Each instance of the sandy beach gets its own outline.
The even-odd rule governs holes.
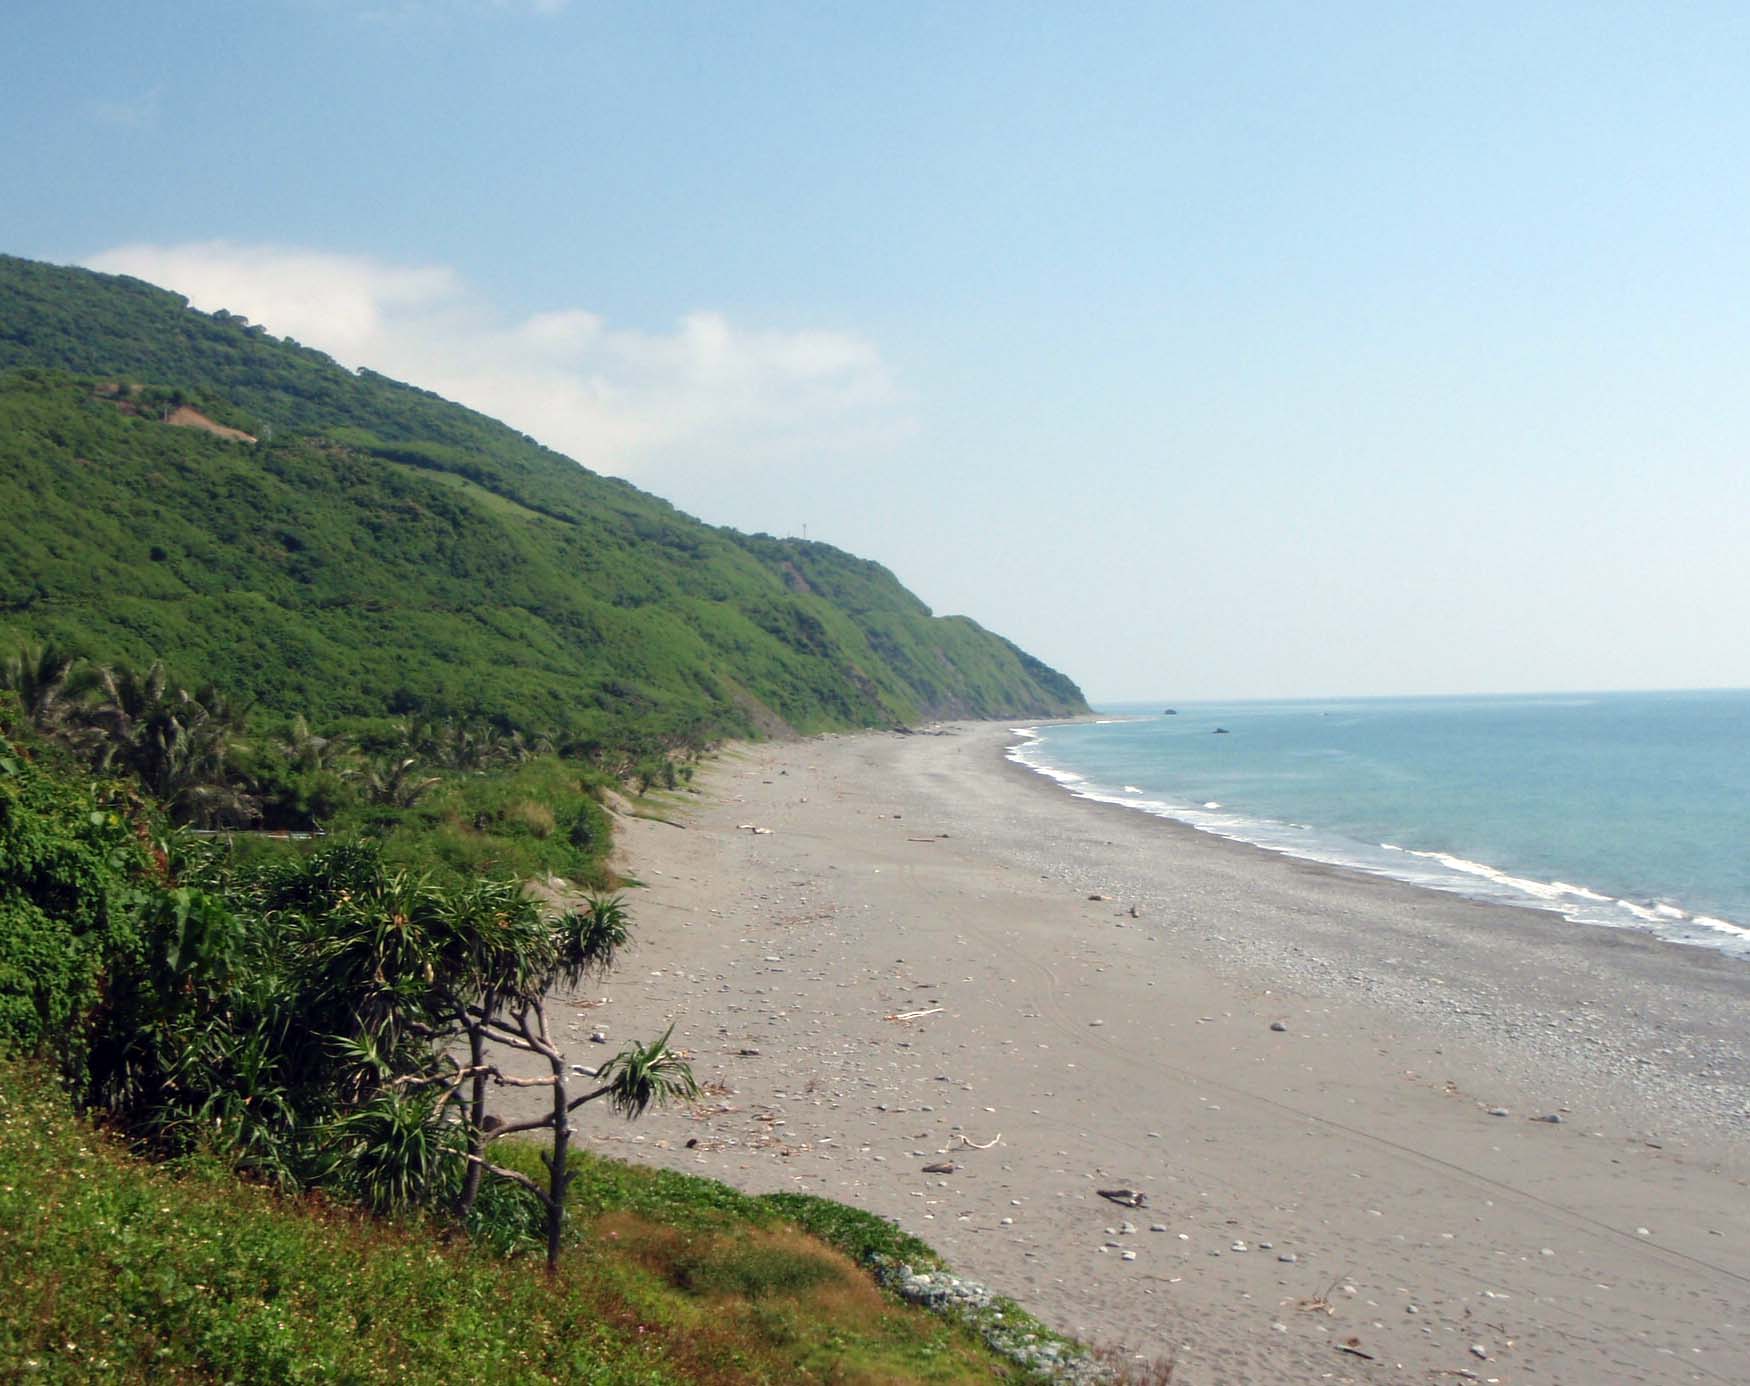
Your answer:
[[[895,1218],[970,1275],[1076,1336],[1176,1359],[1180,1384],[1340,1381],[1745,1382],[1750,1373],[1750,968],[1704,951],[1308,865],[1072,795],[1003,759],[1008,728],[978,723],[921,735],[869,734],[736,748],[707,767],[671,824],[625,818],[619,832],[638,935],[618,972],[557,1010],[574,1059],[587,1063],[672,1021],[709,1094],[700,1105],[627,1123],[586,1112],[580,1135],[595,1150],[717,1177],[745,1189],[818,1192]],[[1120,1186],[1146,1192],[1147,1208],[1124,1210],[1097,1193]]]

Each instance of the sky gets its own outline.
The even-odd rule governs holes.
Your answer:
[[[1723,4],[1086,3],[593,3],[589,0],[10,0],[0,83],[0,251],[144,277],[332,354],[463,401],[717,525],[824,540],[883,563],[937,611],[969,614],[1077,679],[1094,701],[1750,686],[1750,5]]]

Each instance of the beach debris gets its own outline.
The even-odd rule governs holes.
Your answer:
[[[990,1141],[983,1143],[975,1142],[962,1133],[955,1133],[955,1138],[966,1147],[981,1150],[991,1149],[1001,1141],[1002,1133],[998,1132]]]
[[[743,1047],[737,1050],[738,1056],[745,1057],[756,1057],[761,1056],[761,1050],[756,1047]]]
[[[1483,1360],[1487,1360],[1490,1354],[1485,1344],[1472,1344],[1469,1350],[1473,1356]]]
[[[1097,1189],[1098,1195],[1123,1206],[1134,1208],[1145,1208],[1149,1206],[1147,1195],[1143,1192],[1127,1188]]]
[[[1504,1118],[1510,1115],[1509,1109],[1502,1107],[1494,1107],[1489,1109],[1488,1114],[1493,1117]]]
[[[1334,1316],[1335,1310],[1332,1299],[1340,1281],[1334,1280],[1324,1291],[1314,1296],[1302,1298],[1293,1301],[1297,1310],[1304,1312],[1320,1312]]]
[[[930,1008],[890,1014],[884,1018],[890,1022],[906,1022],[942,1012],[946,1008],[938,1006]]]
[[[1287,1031],[1288,1027],[1285,1022],[1279,1020],[1271,1023],[1269,1028],[1273,1032],[1282,1033]]]
[[[960,1166],[951,1161],[939,1161],[922,1166],[922,1172],[942,1174],[952,1174],[959,1170]]]
[[[1359,1338],[1351,1338],[1343,1342],[1333,1345],[1335,1350],[1370,1361],[1377,1360],[1374,1355],[1361,1348]]]
[[[1128,910],[1129,916],[1134,919],[1140,917],[1139,907],[1133,903]]]
[[[1550,1124],[1563,1124],[1566,1120],[1560,1113],[1550,1113],[1529,1119],[1535,1122]]]
[[[1231,1246],[1231,1251],[1238,1253],[1243,1253],[1250,1250],[1246,1242],[1242,1240],[1235,1240]]]
[[[1113,897],[1100,893],[1091,893],[1087,898],[1091,901],[1109,901]]]

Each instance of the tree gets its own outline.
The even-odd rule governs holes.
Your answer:
[[[593,1073],[594,1085],[577,1096],[570,1095],[568,1059],[551,1037],[544,997],[559,984],[574,988],[587,976],[598,976],[609,970],[630,935],[623,901],[616,896],[591,898],[586,908],[551,920],[539,945],[516,959],[506,956],[494,959],[474,979],[472,998],[463,997],[458,1016],[469,1042],[469,1066],[459,1071],[451,1091],[459,1097],[466,1086],[467,1173],[458,1206],[464,1216],[472,1209],[483,1174],[490,1173],[531,1190],[546,1212],[548,1269],[556,1268],[562,1234],[566,1192],[573,1176],[568,1163],[572,1112],[602,1099],[630,1120],[652,1105],[697,1096],[698,1087],[689,1066],[667,1046],[674,1026],[651,1044],[629,1046]],[[521,1173],[492,1163],[484,1155],[489,1142],[517,1132],[551,1130],[551,1149],[542,1156],[549,1175],[545,1189]],[[491,1122],[485,1106],[487,1080],[497,1083],[550,1088],[550,1110],[541,1117],[511,1123]],[[487,1058],[489,1043],[534,1055],[546,1064],[549,1073],[537,1078],[510,1077]]]
[[[546,1010],[547,993],[609,970],[630,934],[623,900],[598,897],[579,910],[552,916],[514,880],[485,878],[453,886],[383,867],[373,848],[344,843],[282,870],[263,901],[298,954],[298,1007],[308,1033],[325,1036],[345,1071],[332,1074],[338,1115],[330,1124],[334,1175],[371,1205],[384,1210],[452,1195],[458,1216],[471,1216],[485,1175],[501,1178],[533,1192],[544,1210],[549,1267],[556,1266],[563,1230],[572,1113],[601,1099],[630,1118],[654,1104],[698,1093],[689,1065],[669,1047],[672,1030],[653,1043],[629,1046],[597,1070],[587,1091],[573,1095],[567,1058],[552,1037]],[[488,1159],[489,1145],[505,1135],[550,1130],[546,1185]],[[549,1110],[541,1117],[506,1123],[487,1110],[492,1086],[550,1089]],[[548,1070],[536,1078],[507,1073],[495,1053],[505,1049],[531,1055]]]
[[[52,735],[65,729],[89,683],[80,679],[79,661],[76,657],[52,645],[21,646],[0,665],[0,687],[15,692],[26,717],[41,732]]]
[[[363,797],[370,803],[397,808],[412,808],[432,788],[441,782],[437,776],[420,776],[418,759],[412,756],[400,757],[377,757],[368,762],[358,774],[358,784]]]
[[[181,822],[209,827],[245,825],[259,817],[259,805],[232,773],[232,759],[242,747],[236,736],[246,713],[209,689],[199,699],[184,689],[172,687],[162,663],[156,661],[143,675],[126,667],[96,669],[92,686],[95,700],[80,707],[78,717],[101,736],[93,751],[99,771],[127,770]]]

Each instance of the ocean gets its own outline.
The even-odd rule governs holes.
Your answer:
[[[1063,783],[1073,793],[1187,823],[1201,830],[1288,854],[1485,900],[1553,910],[1579,925],[1636,929],[1750,959],[1750,691],[1678,692],[1212,703],[1110,707],[1093,723],[1018,727],[1011,758]]]

